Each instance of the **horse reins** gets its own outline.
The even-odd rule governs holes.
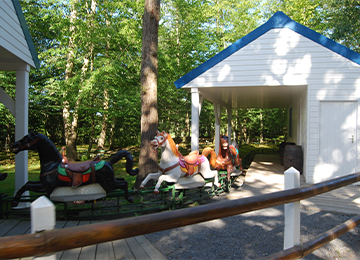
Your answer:
[[[175,168],[181,164],[179,162],[171,166],[164,169],[159,166],[158,167],[158,168],[162,173],[163,174],[167,173],[166,172],[171,170]]]
[[[36,137],[35,139],[28,143],[24,145],[22,145],[20,141],[18,142],[17,142],[19,146],[19,150],[21,151],[25,150],[35,144],[39,141],[39,137]]]

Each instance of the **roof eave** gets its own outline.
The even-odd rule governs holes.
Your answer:
[[[32,56],[33,61],[37,70],[39,70],[40,66],[40,62],[33,42],[23,13],[22,10],[20,3],[18,0],[12,0],[15,10],[17,15],[24,34],[29,49]]]
[[[282,12],[280,11],[274,14],[268,21],[256,29],[240,39],[202,64],[174,82],[177,89],[180,89],[194,79],[234,53],[258,38],[272,29],[286,28],[290,29],[311,40],[348,59],[360,65],[360,54],[314,31],[294,21]]]

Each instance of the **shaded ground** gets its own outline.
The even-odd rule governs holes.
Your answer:
[[[283,205],[278,207],[270,208],[249,213],[189,226],[146,235],[147,239],[160,251],[169,259],[257,259],[283,250],[283,238],[284,224]],[[321,211],[314,209],[302,207],[301,212],[301,243],[306,242],[353,217],[352,215],[346,215]],[[334,240],[325,246],[302,259],[356,259],[360,256],[359,235],[360,229],[357,227],[346,234]]]
[[[283,250],[284,224],[284,205],[275,207],[189,226],[145,235],[148,240],[169,259],[257,259]],[[274,158],[264,156],[251,166],[251,172],[246,173],[244,186],[241,186],[244,179],[236,183],[229,195],[214,197],[206,203],[218,202],[224,200],[252,196],[263,193],[269,193],[283,189],[283,167],[274,163]],[[346,214],[323,210],[313,207],[301,206],[301,243],[304,243],[348,220],[356,215]],[[360,254],[359,237],[360,228],[358,227],[336,239],[305,257],[302,259],[359,259]],[[266,176],[258,176],[256,172],[261,172]],[[268,173],[270,168],[273,173]]]

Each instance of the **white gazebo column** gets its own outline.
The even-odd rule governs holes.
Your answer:
[[[232,134],[232,109],[230,108],[227,109],[228,123],[228,139],[229,145],[231,144]]]
[[[15,107],[16,111],[15,120],[15,139],[19,140],[23,137],[28,133],[28,93],[29,77],[30,65],[25,65],[16,71],[16,100]],[[22,151],[15,156],[15,194],[28,180],[28,151]]]
[[[219,104],[214,103],[214,107],[215,121],[215,153],[218,153],[219,149],[220,141],[220,131],[221,113],[221,105]]]
[[[200,100],[198,88],[191,88],[191,104],[192,102],[191,111],[191,151],[195,150],[199,150],[199,122]]]

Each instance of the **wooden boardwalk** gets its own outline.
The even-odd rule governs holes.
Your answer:
[[[146,259],[159,260],[164,260],[167,258],[159,251],[143,236],[131,237],[133,238],[122,239],[114,241],[68,250],[55,253],[58,260],[101,260],[134,259],[148,260]],[[9,236],[27,234],[31,234],[30,221],[12,219],[2,220],[0,222],[0,237]],[[56,221],[56,229],[66,228],[94,223],[98,223],[100,221]],[[31,260],[32,256],[27,258],[20,258],[23,260]]]

